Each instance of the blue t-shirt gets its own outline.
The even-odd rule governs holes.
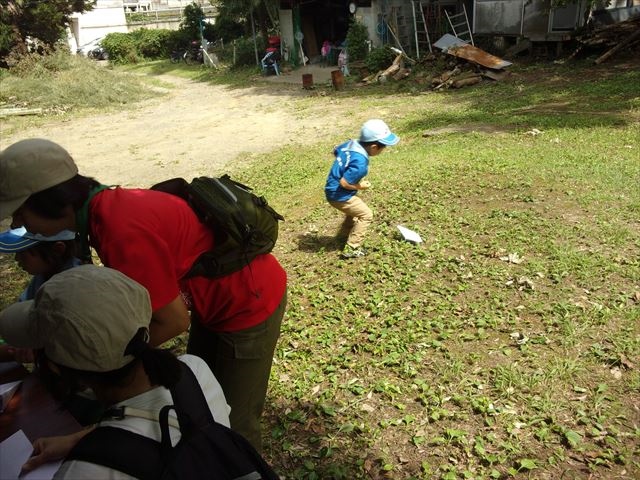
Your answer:
[[[340,186],[340,179],[343,178],[350,184],[354,185],[367,175],[368,171],[369,160],[367,152],[357,140],[350,140],[336,147],[334,150],[335,159],[329,173],[325,187],[325,193],[327,200],[332,201],[344,202],[348,200],[358,192],[355,190],[348,190]]]

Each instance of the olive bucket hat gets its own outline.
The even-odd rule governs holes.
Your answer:
[[[13,144],[0,153],[0,220],[10,216],[33,194],[57,185],[74,177],[78,172],[77,166],[68,152],[56,143],[45,139],[26,139]]]

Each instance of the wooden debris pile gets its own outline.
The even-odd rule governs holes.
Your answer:
[[[438,75],[435,75],[431,80],[431,87],[436,91],[443,89],[454,88],[454,89],[461,88],[465,86],[473,85],[481,82],[482,78],[479,72],[475,69],[468,69],[462,70],[466,67],[457,65],[453,69],[445,71]]]
[[[408,79],[437,91],[445,89],[457,89],[481,83],[486,78],[495,81],[503,80],[510,73],[501,69],[505,66],[511,64],[488,54],[477,48],[470,45],[466,45],[461,48],[452,48],[445,52],[435,50],[417,61],[410,58],[403,52],[399,53],[389,67],[376,73],[368,75],[359,82],[357,86],[364,86],[376,83],[382,83],[392,80],[399,80]],[[491,62],[490,65],[497,68],[490,68],[486,66],[488,58]]]
[[[459,59],[445,63],[445,68],[438,70],[438,66],[443,63],[436,61],[432,62],[431,71],[434,72],[429,81],[431,88],[435,91],[446,89],[457,89],[478,84],[484,79],[489,79],[495,81],[504,80],[510,73],[506,71],[498,71],[482,67],[469,61]],[[432,54],[426,59],[433,58],[438,58]]]
[[[359,85],[368,85],[374,83],[384,83],[390,79],[397,80],[401,80],[409,76],[412,70],[406,66],[407,63],[411,64],[415,64],[415,61],[402,52],[400,52],[389,67],[376,73],[363,78]]]
[[[576,36],[576,40],[579,44],[578,48],[573,52],[569,58],[572,59],[587,52],[603,52],[595,61],[596,64],[600,64],[608,59],[622,50],[631,50],[640,48],[640,16],[631,19],[597,28],[583,35]]]

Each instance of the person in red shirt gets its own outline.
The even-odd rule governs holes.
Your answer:
[[[42,139],[28,139],[13,144],[0,153],[0,220],[12,215],[12,228],[23,226],[30,232],[49,236],[66,229],[78,232],[80,241],[94,248],[104,265],[118,270],[141,284],[149,291],[153,313],[149,330],[151,345],[159,345],[189,329],[187,352],[204,358],[220,383],[231,408],[230,419],[232,428],[242,434],[260,451],[261,447],[260,417],[263,409],[274,351],[286,305],[286,272],[272,254],[259,255],[242,269],[220,278],[185,277],[198,257],[211,249],[215,242],[213,232],[200,222],[194,211],[183,199],[166,193],[146,189],[110,188],[79,174],[76,164],[65,149],[53,142]]]

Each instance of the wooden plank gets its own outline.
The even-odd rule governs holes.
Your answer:
[[[30,109],[26,108],[5,108],[0,110],[0,117],[8,116],[27,115],[37,115],[42,113],[42,108],[34,108]]]
[[[450,85],[454,88],[461,88],[465,86],[468,86],[476,84],[481,82],[481,77],[479,76],[472,76],[474,77],[470,77],[453,81],[454,82]]]
[[[448,54],[470,61],[488,68],[497,69],[501,69],[512,64],[512,63],[490,54],[472,45],[451,46],[447,51]]]

